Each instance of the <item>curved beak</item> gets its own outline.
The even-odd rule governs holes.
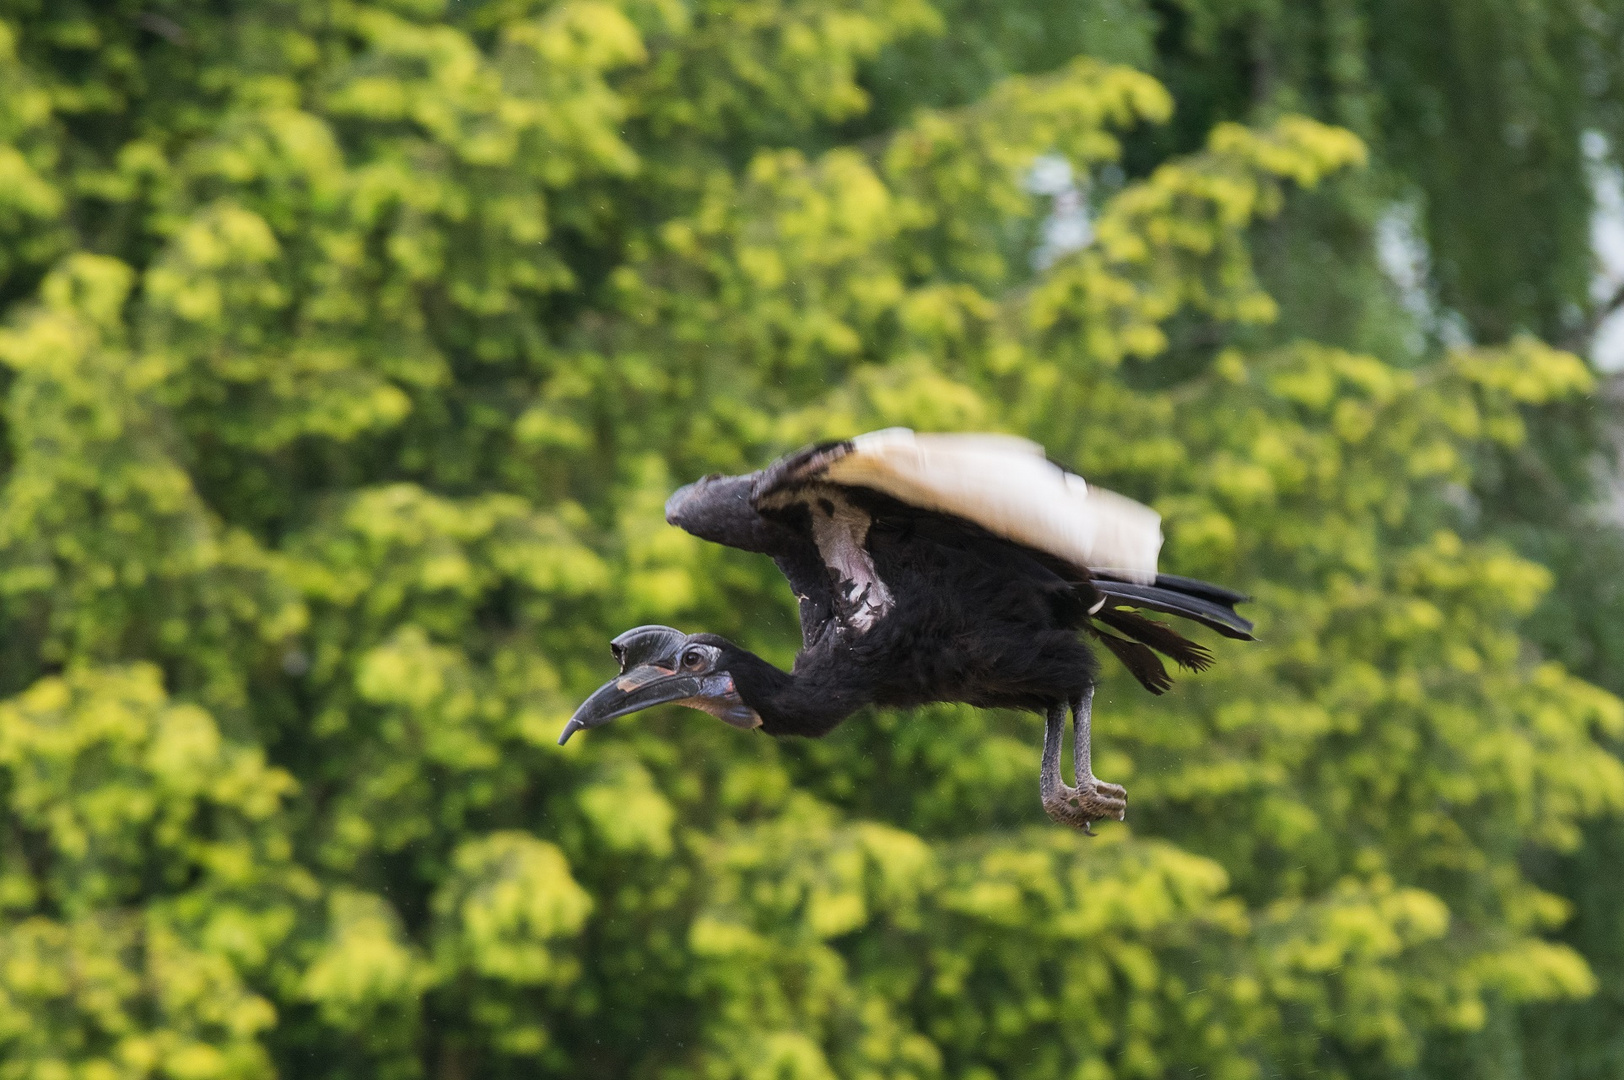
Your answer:
[[[701,693],[700,677],[664,669],[651,663],[633,667],[598,689],[578,708],[561,733],[558,743],[563,746],[576,731],[599,726],[619,717],[658,705],[694,698]]]

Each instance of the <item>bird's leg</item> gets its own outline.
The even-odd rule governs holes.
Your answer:
[[[1065,704],[1059,703],[1051,706],[1047,713],[1040,776],[1040,796],[1046,812],[1057,821],[1069,823],[1064,814],[1068,806],[1067,800],[1074,793],[1074,789],[1067,787],[1061,779],[1060,761],[1062,748],[1065,713]]]
[[[1091,765],[1091,716],[1094,687],[1090,684],[1079,699],[1072,704],[1074,733],[1074,768],[1079,790],[1093,789],[1098,791],[1114,812],[1105,815],[1122,821],[1125,816],[1126,792],[1123,786],[1099,780],[1093,775]]]
[[[1066,705],[1058,704],[1047,713],[1040,785],[1040,792],[1045,810],[1054,821],[1080,828],[1091,835],[1090,822],[1107,818],[1122,820],[1125,814],[1125,790],[1120,786],[1100,781],[1092,775],[1090,727],[1093,688],[1089,687],[1072,706],[1074,725],[1074,765],[1078,787],[1067,787],[1061,779],[1060,761]]]

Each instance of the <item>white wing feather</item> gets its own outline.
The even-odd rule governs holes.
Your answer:
[[[822,478],[837,484],[873,488],[913,506],[963,517],[998,535],[1090,569],[1110,570],[1138,583],[1153,584],[1162,540],[1159,514],[1132,499],[1095,487],[1046,460],[1042,446],[1014,436],[979,434],[917,434],[906,428],[893,428],[854,437],[853,450],[826,468]]]

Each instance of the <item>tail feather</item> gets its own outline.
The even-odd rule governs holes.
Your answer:
[[[1097,578],[1091,585],[1106,597],[1107,605],[1118,604],[1129,607],[1142,608],[1191,619],[1233,639],[1253,640],[1253,623],[1239,615],[1233,607],[1241,598],[1229,600],[1214,597],[1240,596],[1202,582],[1197,582],[1160,574],[1155,585],[1150,586]]]
[[[1213,654],[1204,647],[1186,638],[1170,627],[1132,611],[1106,606],[1093,616],[1096,620],[1104,623],[1125,636],[1147,645],[1189,670],[1199,671],[1207,669],[1214,661]]]
[[[1121,580],[1108,572],[1095,572],[1088,584],[1100,601],[1091,611],[1087,629],[1118,658],[1144,687],[1157,695],[1169,689],[1172,681],[1156,652],[1160,652],[1189,670],[1204,670],[1215,661],[1211,652],[1168,626],[1131,609],[1145,609],[1192,619],[1232,639],[1253,640],[1253,623],[1236,613],[1234,605],[1248,599],[1245,595],[1201,580],[1159,574],[1152,586]]]
[[[1102,631],[1090,625],[1089,630],[1102,644],[1106,646],[1142,685],[1153,694],[1160,695],[1172,686],[1172,681],[1161,661],[1148,646],[1136,641],[1130,641]]]

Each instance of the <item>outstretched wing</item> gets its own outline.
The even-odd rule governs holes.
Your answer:
[[[807,489],[819,486],[870,488],[916,508],[947,514],[969,521],[988,532],[1080,568],[1103,572],[1123,581],[1153,586],[1162,539],[1159,514],[1132,500],[1088,483],[1047,460],[1041,445],[1006,435],[919,434],[896,427],[808,449],[780,460],[756,475],[750,499],[758,510],[807,499]]]
[[[758,472],[739,476],[711,475],[676,491],[666,503],[667,521],[702,539],[728,546],[771,556],[797,596],[804,648],[820,640],[836,613],[829,572],[813,539],[810,518],[759,514],[750,494],[762,474]]]
[[[772,555],[800,597],[804,644],[810,648],[836,622],[862,635],[894,607],[892,588],[879,573],[867,539],[877,507],[872,493],[973,533],[987,533],[1033,554],[1076,587],[1091,620],[1089,627],[1153,692],[1165,689],[1168,679],[1152,649],[1190,668],[1204,667],[1211,657],[1202,647],[1131,609],[1145,609],[1193,619],[1231,637],[1250,638],[1252,625],[1233,610],[1243,596],[1206,583],[1156,573],[1162,538],[1158,514],[1133,500],[1094,486],[1047,460],[1039,444],[1011,436],[919,434],[898,427],[806,448],[746,477],[710,477],[678,492],[668,505],[668,519],[703,538]]]

